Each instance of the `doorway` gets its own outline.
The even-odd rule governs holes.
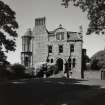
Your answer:
[[[64,70],[63,69],[63,59],[59,58],[59,60],[58,58],[56,62],[57,72]]]

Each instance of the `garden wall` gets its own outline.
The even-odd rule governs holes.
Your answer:
[[[85,71],[84,74],[84,79],[100,79],[101,81],[101,71]]]

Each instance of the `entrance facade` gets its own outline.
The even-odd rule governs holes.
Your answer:
[[[60,59],[57,59],[56,63],[57,71],[62,71],[63,69],[63,59],[59,58]]]

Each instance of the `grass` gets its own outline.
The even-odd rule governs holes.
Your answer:
[[[101,86],[92,86],[77,84],[83,81],[86,82],[83,80],[67,79],[63,78],[53,79],[49,78],[51,79],[32,79],[25,81],[23,82],[25,83],[11,83],[5,84],[0,86],[0,105],[64,105],[62,104],[69,105],[105,105],[105,90],[101,88],[99,87]]]

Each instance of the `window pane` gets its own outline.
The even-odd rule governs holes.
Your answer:
[[[56,35],[56,39],[59,40],[60,40],[60,33],[57,33]]]
[[[48,52],[51,53],[52,53],[52,46],[50,44],[48,47]]]
[[[73,67],[75,67],[75,58],[73,58]]]
[[[74,52],[74,46],[75,45],[71,44],[70,49],[71,52]]]
[[[64,40],[64,32],[61,32],[61,40]]]
[[[63,45],[59,45],[59,53],[63,53]]]
[[[53,63],[53,59],[51,59],[51,63]]]

